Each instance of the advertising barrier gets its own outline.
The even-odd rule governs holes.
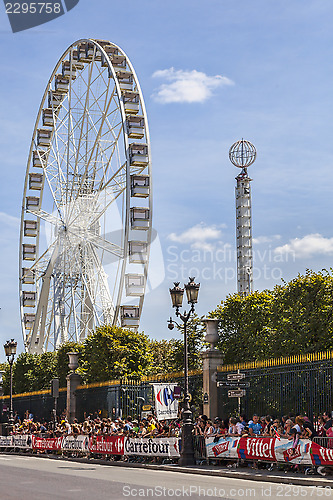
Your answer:
[[[13,441],[12,436],[0,436],[0,447],[12,447],[12,443]]]
[[[72,435],[55,438],[48,438],[32,435],[14,435],[12,436],[0,436],[0,447],[5,448],[14,448],[31,449],[41,451],[58,451],[92,453],[98,454],[119,455],[132,455],[149,456],[172,457],[179,457],[179,442],[178,438],[159,438],[155,439],[149,438],[127,438],[123,436],[107,436],[99,435],[90,437],[86,435],[71,436]]]
[[[32,447],[32,436],[30,435],[13,435],[12,438],[12,446],[16,448],[29,449],[33,448]]]
[[[86,435],[71,436],[72,435],[55,438],[48,438],[32,435],[14,435],[10,436],[0,436],[0,448],[29,449],[40,451],[95,453],[96,454],[155,457],[167,457],[176,458],[180,456],[179,446],[180,440],[174,437],[166,438],[129,438],[122,436],[107,436],[100,435],[90,437]],[[212,437],[206,439],[206,458],[235,460],[239,459],[321,466],[333,466],[333,448],[326,448],[316,443],[306,439],[301,439],[294,450],[292,440],[260,437],[228,437],[216,439]]]
[[[89,443],[90,439],[88,435],[78,435],[76,436],[70,435],[63,437],[61,447],[62,451],[88,452],[90,451],[89,448]]]
[[[61,451],[61,449],[63,437],[55,438],[44,438],[37,436],[32,435],[32,447],[34,450],[55,451]]]
[[[125,438],[125,447],[124,454],[127,455],[153,456],[166,457],[179,457],[179,438],[158,438],[154,439],[150,438]]]
[[[124,436],[105,436],[99,435],[90,438],[89,445],[89,451],[92,453],[101,454],[120,455],[124,455]]]
[[[249,437],[244,438],[238,437],[226,437],[214,442],[214,438],[207,438],[206,442],[207,458],[232,459],[260,460],[272,462],[279,462],[308,465],[329,465],[333,466],[333,449],[325,448],[306,439],[301,439],[294,450],[292,440],[260,437],[253,438]]]

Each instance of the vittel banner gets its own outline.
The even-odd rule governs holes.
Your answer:
[[[318,457],[320,452],[321,447],[308,440],[301,440],[295,449],[293,450],[292,440],[260,437],[250,438],[229,437],[227,438],[220,438],[216,443],[213,438],[208,438],[206,441],[207,457],[212,458],[228,458],[254,460],[260,460],[274,462],[290,462],[296,464],[313,464],[313,455],[310,454],[311,446],[315,447],[316,452],[315,456]]]
[[[227,437],[225,438],[220,438],[217,442],[212,438],[207,438],[206,441],[207,456],[217,458],[233,458],[238,459],[237,449],[240,438]]]
[[[237,448],[238,456],[243,459],[258,459],[272,461],[270,462],[276,461],[275,448],[275,438],[240,438],[238,444]]]

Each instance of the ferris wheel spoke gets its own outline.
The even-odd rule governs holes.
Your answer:
[[[89,238],[89,242],[91,243],[102,250],[107,252],[121,259],[124,258],[124,249],[120,246],[113,243],[105,239],[100,236],[90,236]]]
[[[26,210],[27,213],[30,213],[35,216],[39,219],[41,219],[48,223],[49,223],[55,226],[59,224],[59,218],[52,214],[50,214],[44,210],[40,209],[36,210]]]
[[[113,153],[115,146],[111,143],[106,147],[102,147],[102,143],[101,139],[107,134],[110,133],[110,129],[103,133],[103,128],[106,123],[108,115],[108,110],[112,99],[110,99],[106,109],[102,111],[103,115],[98,128],[98,130],[93,123],[92,129],[93,127],[95,131],[95,140],[92,146],[87,152],[89,154],[89,158],[86,161],[86,166],[81,178],[81,182],[77,194],[78,197],[83,185],[87,178],[89,173],[89,168],[93,162],[93,170],[89,175],[94,178],[96,175],[96,161],[92,162],[94,155],[95,154],[99,153],[102,158],[104,156],[105,160],[110,163]],[[122,123],[120,122],[115,126],[119,127],[118,135],[114,137],[114,142],[118,141],[121,131],[121,127]],[[105,168],[102,163],[103,174],[105,172]],[[108,155],[107,153],[110,148],[112,149]],[[111,128],[111,133],[112,131],[114,136],[113,128]]]
[[[81,143],[83,139],[83,131],[85,124],[86,118],[86,114],[87,106],[89,102],[89,93],[91,77],[92,77],[93,66],[91,65],[90,67],[87,86],[86,87],[86,94],[84,107],[84,111],[82,117],[80,130],[80,134],[78,144],[78,148],[77,146],[78,151],[80,151]],[[77,156],[75,164],[74,171],[75,173],[78,168],[78,163],[79,159]]]
[[[56,240],[48,247],[30,267],[30,271],[35,271],[33,272],[41,274],[41,278],[44,274],[45,270],[46,269],[51,258],[50,254],[51,256],[54,250],[57,245],[57,240]]]

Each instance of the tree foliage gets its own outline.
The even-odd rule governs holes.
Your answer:
[[[16,393],[20,393],[33,391],[50,388],[50,380],[56,376],[56,358],[53,352],[47,352],[39,355],[35,354],[21,353],[17,359],[13,366],[13,391]],[[6,392],[9,388],[9,374],[7,371],[6,382],[3,388]]]
[[[242,296],[238,294],[230,295],[210,315],[220,319],[219,332],[220,336],[219,347],[225,354],[225,363],[231,363],[314,352],[333,348],[332,332],[333,328],[333,278],[332,273],[325,270],[318,272],[307,270],[305,275],[299,275],[290,282],[275,286],[271,291],[254,292],[248,296]]]
[[[113,326],[107,325],[99,328],[84,341],[82,353],[82,367],[81,371],[86,382],[96,382],[127,377],[130,378],[140,378],[146,371],[150,364],[150,360],[151,356],[149,348],[149,338],[143,333],[139,333]]]
[[[184,332],[184,328],[181,322],[179,327],[177,327],[178,333],[178,338],[173,338],[169,340],[150,340],[150,348],[152,355],[151,365],[149,370],[151,374],[163,374],[173,372],[178,372],[184,370],[184,342],[183,338]],[[200,354],[204,347],[204,327],[201,318],[195,316],[189,320],[187,326],[188,348],[188,362],[189,370],[199,369],[202,365],[202,361]]]

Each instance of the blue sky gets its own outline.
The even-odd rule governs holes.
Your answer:
[[[1,62],[0,105],[2,177],[0,214],[2,270],[0,284],[0,342],[15,337],[22,349],[18,300],[18,226],[27,156],[36,115],[45,86],[53,68],[67,46],[81,37],[109,39],[121,47],[129,56],[137,72],[145,98],[150,126],[153,159],[154,227],[159,234],[165,262],[157,270],[159,286],[146,296],[141,328],[153,338],[169,338],[166,321],[172,312],[168,289],[177,276],[183,281],[193,271],[201,284],[197,313],[204,315],[236,289],[234,252],[235,240],[234,179],[238,172],[228,160],[229,146],[243,137],[255,144],[258,154],[256,162],[248,171],[252,178],[253,229],[255,264],[255,289],[270,288],[283,279],[289,280],[309,267],[318,270],[332,266],[333,236],[331,226],[331,195],[333,171],[332,131],[333,45],[331,23],[333,8],[331,2],[316,0],[273,1],[269,0],[169,1],[132,1],[80,0],[79,4],[66,15],[37,28],[13,35],[3,7],[0,14]]]

